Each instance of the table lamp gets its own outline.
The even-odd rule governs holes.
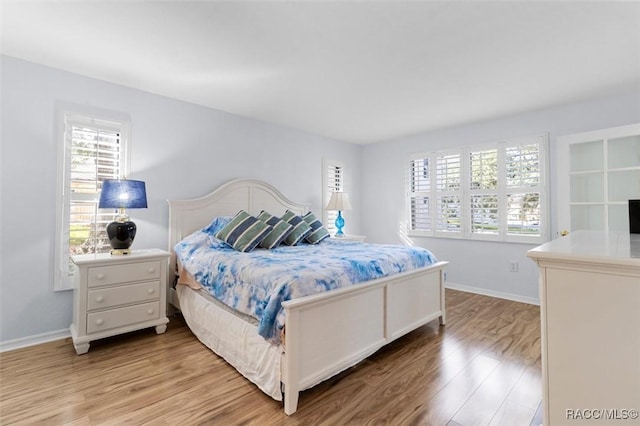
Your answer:
[[[125,255],[131,253],[130,247],[132,244],[136,234],[136,226],[134,222],[130,221],[125,209],[130,208],[147,208],[146,189],[144,181],[122,179],[108,180],[103,181],[98,208],[118,208],[118,214],[113,222],[109,223],[106,229],[110,244],[112,248],[111,255]]]
[[[343,218],[341,214],[342,211],[351,210],[352,208],[347,193],[341,192],[332,192],[330,199],[325,210],[338,211],[338,216],[335,221],[335,225],[337,229],[335,236],[339,238],[344,236],[342,229],[345,223]]]

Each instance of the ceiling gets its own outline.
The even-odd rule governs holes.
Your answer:
[[[640,2],[608,2],[366,1],[254,1],[223,2],[219,1],[119,1],[3,0],[2,5],[2,50],[3,54],[224,111],[287,126],[339,140],[362,144],[390,140],[421,132],[545,108],[583,100],[640,90]]]

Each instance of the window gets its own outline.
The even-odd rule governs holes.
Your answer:
[[[539,145],[534,143],[522,145],[507,146],[505,153],[506,183],[507,235],[529,235],[538,236],[543,235],[542,227],[543,217],[541,206],[546,206],[546,201],[541,204],[541,198],[546,191],[543,191],[541,168],[541,151]]]
[[[430,203],[430,175],[429,158],[414,158],[410,163],[409,195],[410,199],[410,222],[412,225],[412,229],[427,232],[431,231],[432,219]]]
[[[323,209],[328,203],[332,192],[339,192],[344,191],[344,167],[343,163],[331,160],[323,160]],[[323,219],[326,228],[330,234],[334,234],[338,230],[335,226],[335,221],[339,212],[333,211],[329,211],[323,210]]]
[[[462,231],[462,207],[461,184],[461,157],[459,153],[446,153],[436,155],[436,233],[460,234]]]
[[[97,204],[102,183],[106,179],[112,179],[127,176],[127,151],[129,124],[96,118],[75,113],[63,112],[60,117],[61,122],[59,176],[59,201],[57,223],[56,263],[57,267],[54,289],[59,290],[70,289],[73,272],[70,256],[76,254],[93,253],[109,251],[110,247],[105,229],[106,224],[114,220],[115,212],[98,211]]]
[[[486,146],[464,148],[411,156],[408,163],[407,196],[409,235],[437,236],[489,240],[539,243],[546,241],[548,216],[546,165],[547,137],[543,135],[521,139],[506,141]]]
[[[498,149],[488,149],[490,150],[471,151],[469,154],[469,166],[470,178],[469,182],[470,228],[472,234],[498,235],[498,197]]]

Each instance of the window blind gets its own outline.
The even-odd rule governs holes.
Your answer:
[[[74,271],[71,255],[104,252],[111,250],[106,233],[106,225],[114,220],[116,212],[97,209],[102,182],[107,179],[115,179],[126,176],[128,170],[127,149],[129,122],[117,122],[79,113],[63,112],[61,116],[61,126],[62,130],[60,149],[59,185],[60,203],[58,210],[57,228],[56,263],[59,269],[55,279],[54,289],[59,290],[71,288],[71,281]]]
[[[411,155],[407,169],[407,190],[408,234],[413,235],[437,236],[537,243],[546,241],[548,214],[546,166],[547,135],[541,135],[504,141],[476,147],[471,146],[445,151]]]
[[[115,218],[115,212],[101,212],[96,208],[102,183],[105,179],[116,179],[123,176],[122,151],[121,152],[122,140],[119,132],[101,128],[97,125],[91,126],[71,122],[70,127],[71,149],[69,187],[70,200],[69,221],[69,251],[70,255],[79,254],[105,252],[110,249],[105,226]]]
[[[462,230],[462,203],[460,183],[461,183],[461,157],[460,153],[436,155],[436,203],[437,207],[436,228],[436,232],[455,233],[460,233]]]
[[[470,229],[471,233],[476,234],[497,235],[499,232],[499,196],[497,191],[498,187],[498,148],[486,150],[472,151],[469,154],[470,192]]]
[[[325,161],[325,175],[324,184],[325,190],[323,208],[325,207],[329,201],[332,192],[344,192],[344,167],[341,163],[333,161]],[[338,215],[338,211],[325,211],[324,213],[325,219],[325,227],[330,234],[334,234],[338,231],[335,225],[335,221]]]
[[[418,157],[409,160],[408,174],[409,196],[409,226],[412,231],[423,232],[429,232],[432,228],[431,217],[432,219],[430,204],[431,196],[430,192],[431,186],[430,166],[429,159]]]
[[[510,146],[506,146],[505,164],[506,172],[507,210],[507,233],[513,235],[540,235],[542,219],[540,204],[542,194],[540,165],[541,161],[541,144],[537,143]]]

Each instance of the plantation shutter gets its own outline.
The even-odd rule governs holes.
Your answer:
[[[114,220],[116,212],[97,209],[100,191],[104,180],[125,177],[127,173],[126,149],[128,129],[127,125],[75,114],[65,114],[64,119],[62,187],[62,205],[60,209],[59,243],[56,255],[60,269],[59,276],[56,280],[55,289],[65,289],[70,287],[70,281],[74,271],[71,259],[71,255],[106,252],[111,249],[106,233],[106,225]]]
[[[541,236],[542,213],[540,205],[543,191],[540,166],[543,141],[539,140],[534,143],[527,143],[519,145],[507,146],[505,158],[506,170],[507,224],[507,234],[514,235],[520,235]]]
[[[548,231],[548,204],[547,159],[546,154],[548,136],[544,134],[478,146],[464,147],[411,156],[407,163],[406,175],[407,231],[410,235],[476,239],[480,240],[540,243],[545,241]]]
[[[338,163],[332,162],[327,162],[326,167],[326,171],[325,190],[326,188],[324,207],[325,207],[329,200],[332,192],[344,192],[344,166]],[[327,231],[331,234],[335,234],[338,230],[335,226],[335,221],[338,215],[338,211],[326,211],[326,217],[325,222]]]
[[[498,235],[499,231],[499,208],[498,204],[499,200],[498,185],[498,149],[488,149],[490,150],[473,151],[469,152],[470,170],[470,215],[471,233],[488,234]]]
[[[461,182],[461,154],[446,154],[436,156],[436,204],[437,208],[436,227],[437,232],[456,233],[460,234],[462,231],[462,205]]]
[[[110,247],[106,234],[105,226],[115,218],[115,212],[98,212],[97,203],[104,179],[115,179],[122,177],[121,158],[122,160],[120,132],[95,126],[71,124],[71,161],[69,185],[70,196],[69,237],[69,248],[70,254],[97,253],[109,251]]]
[[[431,188],[431,178],[430,161],[429,156],[425,155],[420,157],[414,158],[409,160],[408,174],[409,192],[408,196],[409,202],[409,230],[414,231],[428,233],[432,230],[431,198],[430,194]]]

